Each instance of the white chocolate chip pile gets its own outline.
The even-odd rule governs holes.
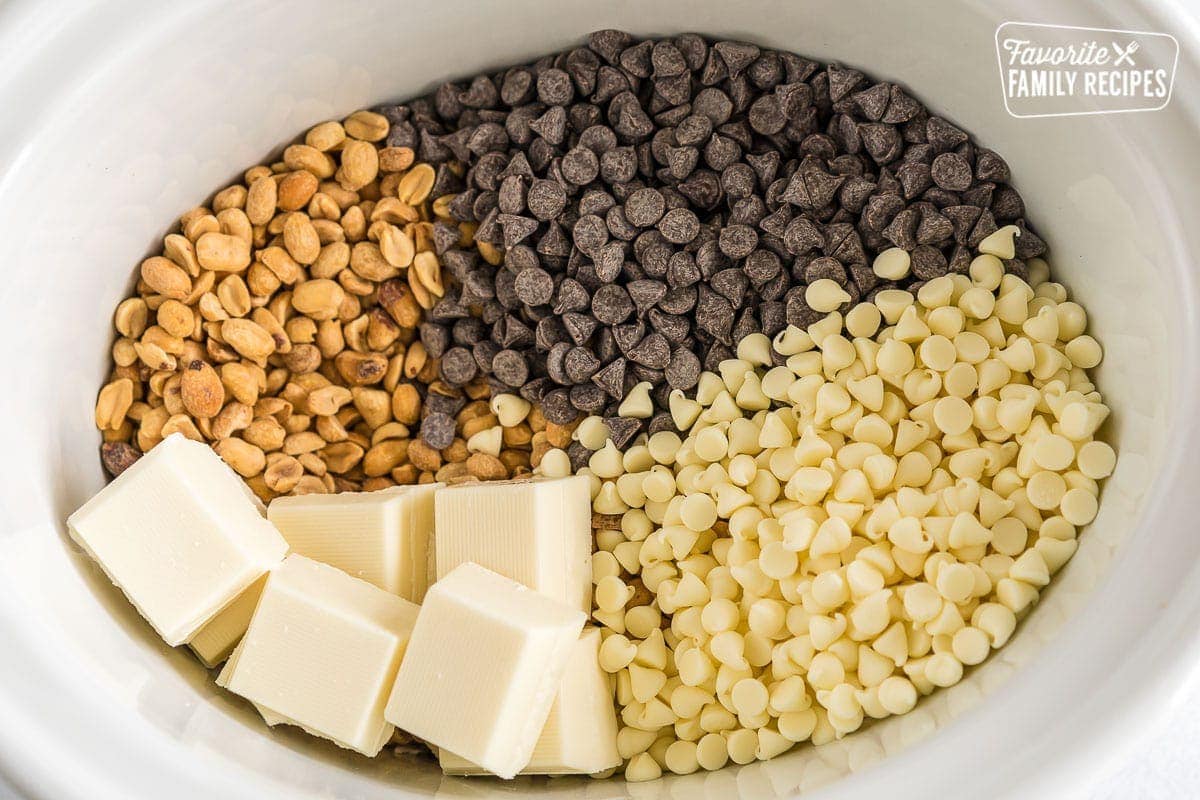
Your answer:
[[[600,665],[615,676],[621,724],[617,742],[627,778],[634,781],[774,757],[800,741],[827,742],[858,729],[865,719],[907,713],[922,695],[953,684],[1009,639],[1019,619],[1076,549],[1076,533],[1097,515],[1098,482],[1114,471],[1115,452],[1093,436],[1110,412],[1085,371],[1101,361],[1100,345],[1085,333],[1088,318],[1039,258],[1030,262],[1032,285],[1008,273],[995,253],[1011,246],[1008,241],[986,241],[965,275],[939,276],[911,292],[890,289],[840,315],[841,288],[818,280],[807,289],[811,307],[832,312],[805,331],[791,326],[772,341],[760,333],[746,337],[717,373],[703,373],[693,398],[674,392],[669,406],[677,429],[640,437],[620,453],[600,418],[588,418],[574,436],[595,451],[583,473],[591,479],[594,512],[610,524],[597,532],[593,618],[603,626]],[[622,405],[623,416],[649,415],[645,387],[637,387]],[[565,453],[552,450],[541,462],[541,473],[565,476],[571,467]],[[883,276],[906,268],[898,252],[884,251],[874,267]]]

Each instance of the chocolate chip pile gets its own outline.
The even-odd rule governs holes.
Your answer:
[[[458,227],[435,226],[435,245],[451,283],[419,331],[447,384],[461,386],[483,374],[496,392],[519,392],[555,423],[569,424],[583,414],[615,415],[623,396],[640,381],[650,382],[658,414],[649,421],[650,433],[670,426],[667,394],[694,387],[701,371],[733,356],[736,343],[750,333],[778,334],[789,324],[805,327],[824,316],[806,303],[805,287],[823,278],[835,281],[849,296],[842,310],[889,287],[910,289],[949,272],[966,273],[974,246],[1003,224],[1015,224],[1021,232],[1006,271],[1026,277],[1024,260],[1042,254],[1046,245],[1026,226],[1024,205],[1002,157],[973,143],[966,132],[931,113],[896,84],[872,81],[859,71],[741,42],[711,42],[692,34],[642,41],[618,30],[592,33],[586,46],[466,81],[442,84],[430,97],[378,109],[393,123],[386,144],[414,148],[419,159],[438,166],[433,195],[453,194],[450,216],[474,227],[475,248],[461,250]],[[901,278],[872,266],[877,255],[894,247],[907,252],[909,267]]]

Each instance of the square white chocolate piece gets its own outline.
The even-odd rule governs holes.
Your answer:
[[[602,636],[598,627],[586,628],[574,645],[556,698],[527,765],[521,770],[521,774],[593,774],[618,766],[621,762],[616,743],[618,729],[614,705],[614,697],[607,674],[599,667],[598,654]],[[439,750],[440,765],[445,773],[455,775],[477,775],[486,773],[480,767],[443,748]]]
[[[271,573],[245,636],[219,678],[220,685],[254,703],[270,724],[286,722],[368,756],[375,756],[394,733],[382,713],[417,617],[419,606],[327,565],[293,554]]]
[[[462,563],[473,562],[582,611],[591,612],[591,561],[592,543],[590,490],[586,476],[564,478],[476,483],[447,487],[436,494],[436,576],[441,579]]]
[[[428,585],[428,553],[434,531],[434,495],[440,484],[400,486],[374,492],[355,492],[278,497],[268,507],[268,517],[280,531],[294,552],[331,565],[413,602],[421,603]]]
[[[287,542],[263,516],[262,509],[242,480],[207,446],[174,433],[158,444],[66,520],[73,539],[93,558],[169,645],[181,645],[287,554]]]
[[[209,668],[213,668],[228,658],[246,631],[268,576],[264,575],[209,621],[189,640],[188,645],[202,662]]]
[[[471,563],[461,565],[429,589],[385,712],[385,719],[411,734],[447,750],[500,777],[512,778],[529,763],[583,626],[586,614],[478,565]]]
[[[226,689],[229,681],[237,665],[241,651],[240,643],[233,649],[215,680],[216,685]],[[273,727],[282,724],[296,725],[297,723],[258,704],[251,703],[255,708],[268,726]]]

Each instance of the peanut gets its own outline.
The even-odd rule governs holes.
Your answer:
[[[275,214],[278,199],[277,184],[272,178],[264,176],[259,178],[250,185],[247,195],[245,210],[250,222],[255,225],[267,225]]]
[[[261,326],[253,321],[242,319],[231,319],[221,323],[221,336],[233,349],[243,356],[254,361],[264,361],[275,349],[275,344],[270,334]]]
[[[193,417],[213,417],[220,411],[224,403],[225,392],[220,379],[215,370],[208,364],[198,359],[188,364],[182,375],[181,390],[184,407]]]
[[[419,205],[427,199],[435,181],[436,174],[432,166],[425,164],[418,164],[410,169],[401,180],[397,192],[398,199],[411,206]]]
[[[280,494],[285,494],[293,489],[300,480],[304,473],[303,467],[298,460],[290,456],[282,456],[274,459],[269,459],[264,474],[265,483],[271,490]]]
[[[356,140],[350,140],[344,146],[342,152],[342,166],[339,172],[339,183],[345,188],[351,190],[358,190],[364,187],[376,178],[379,168],[378,150],[368,142]]]
[[[415,152],[409,147],[387,147],[379,150],[380,169],[384,172],[398,172],[408,169],[413,163],[415,159]]]
[[[416,386],[409,383],[397,385],[392,397],[392,415],[397,421],[409,425],[415,425],[419,420],[422,403],[422,399]]]
[[[251,477],[262,472],[266,462],[265,455],[261,449],[241,439],[235,438],[226,438],[214,444],[213,448],[227,464],[244,477]]]
[[[331,444],[319,451],[319,455],[329,471],[338,474],[343,474],[352,470],[363,460],[365,451],[359,444],[347,441]]]
[[[335,414],[342,406],[351,401],[352,395],[350,390],[340,386],[327,386],[310,392],[307,398],[307,405],[310,412],[317,415],[328,416]]]
[[[151,290],[172,299],[181,300],[187,297],[192,288],[192,282],[186,271],[167,258],[160,256],[154,256],[143,261],[140,270],[141,278]]]
[[[308,131],[305,138],[305,143],[323,152],[331,150],[342,144],[346,137],[346,132],[341,123],[334,121],[327,121],[317,125]]]
[[[96,407],[95,418],[97,427],[102,430],[116,430],[123,424],[126,414],[133,402],[133,382],[126,378],[121,378],[106,385],[100,392]]]
[[[387,118],[375,112],[362,110],[352,113],[344,122],[345,133],[353,138],[376,143],[386,137],[390,127]]]
[[[362,461],[364,473],[369,477],[376,477],[388,474],[394,468],[402,463],[407,456],[411,441],[402,439],[389,439],[371,447],[364,455]]]
[[[250,265],[250,242],[228,234],[216,232],[206,232],[196,242],[196,252],[198,261],[203,268],[220,272],[236,272],[244,269]]]
[[[309,172],[301,170],[288,173],[283,179],[279,181],[277,192],[277,206],[284,211],[297,211],[305,207],[316,192],[319,185],[318,178]]]
[[[336,165],[332,157],[318,148],[305,144],[295,144],[286,148],[283,155],[284,164],[291,170],[305,170],[320,179],[326,179],[332,177],[336,170]]]
[[[327,320],[335,318],[346,294],[337,282],[327,279],[315,279],[299,283],[292,293],[291,302],[295,310],[316,320]]]
[[[306,265],[312,264],[319,257],[321,246],[319,237],[308,216],[299,212],[288,215],[283,228],[284,245],[288,253],[296,262]]]
[[[414,439],[408,442],[407,458],[415,467],[423,471],[433,472],[440,468],[442,461],[441,454],[419,439]]]
[[[335,363],[337,369],[342,378],[348,383],[355,386],[370,385],[381,381],[387,366],[387,358],[379,353],[358,353],[350,351],[344,351],[336,356]]]

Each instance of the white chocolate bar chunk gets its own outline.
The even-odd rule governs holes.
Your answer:
[[[266,581],[265,574],[209,621],[189,640],[188,645],[202,662],[209,668],[214,667],[227,659],[244,634],[256,607]]]
[[[278,497],[268,507],[268,517],[278,528],[294,552],[331,565],[413,602],[421,603],[428,585],[428,553],[434,530],[434,495],[440,484],[400,486],[374,492],[355,492]]]
[[[265,518],[243,481],[207,446],[174,433],[157,445],[67,519],[71,536],[101,567],[170,646],[186,643],[199,629],[286,555],[287,543]]]
[[[256,704],[270,723],[287,722],[371,757],[377,754],[391,737],[393,729],[382,714],[420,608],[416,605],[335,568],[298,555],[291,555],[270,575],[246,634],[220,676],[219,684]]]
[[[439,580],[461,564],[471,561],[582,611],[591,612],[591,558],[592,542],[590,493],[586,476],[568,478],[464,484],[445,488],[436,494],[436,567]]]
[[[600,629],[592,627],[585,630],[573,647],[563,680],[550,713],[540,735],[529,763],[521,770],[521,774],[594,774],[619,765],[621,761],[617,748],[617,726],[613,694],[607,675],[599,666],[598,653],[601,640]],[[457,775],[486,774],[480,767],[442,747],[439,753],[441,767],[445,773]]]
[[[584,613],[473,563],[461,565],[429,589],[385,712],[385,719],[403,730],[462,757],[503,778],[512,778],[529,763],[584,623]]]

